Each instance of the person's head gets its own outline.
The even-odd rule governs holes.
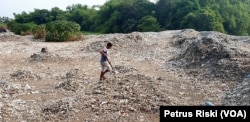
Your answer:
[[[109,42],[108,44],[107,42],[107,49],[111,49],[113,45],[111,45],[113,44]]]

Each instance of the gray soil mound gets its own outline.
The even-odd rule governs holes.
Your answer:
[[[41,61],[45,62],[54,61],[60,61],[64,59],[57,54],[53,53],[45,53],[41,52],[39,53],[35,53],[29,57],[29,59],[31,62],[36,61]]]
[[[53,120],[56,118],[57,120],[74,117],[75,114],[77,114],[76,111],[86,111],[90,110],[96,113],[88,118],[89,121],[96,121],[101,119],[96,116],[101,116],[108,119],[112,121],[119,119],[116,117],[122,117],[126,119],[131,120],[136,119],[132,114],[159,114],[159,105],[169,105],[170,101],[167,94],[165,94],[164,90],[160,88],[160,84],[156,84],[157,80],[153,78],[144,75],[138,74],[133,75],[128,75],[121,77],[109,79],[109,80],[92,83],[86,83],[83,88],[76,90],[79,95],[75,96],[55,102],[46,105],[42,108],[43,116],[45,116],[46,120]],[[69,85],[72,89],[76,87]],[[77,83],[84,84],[79,82],[74,82]],[[59,85],[62,86],[62,84]]]
[[[15,35],[15,34],[10,32],[6,32],[4,33],[0,33],[0,42],[16,41],[21,41],[28,40],[26,38],[19,35]]]
[[[25,80],[23,81],[27,80],[31,80],[32,81],[40,79],[42,77],[40,77],[34,73],[30,71],[23,70],[19,70],[14,72],[10,75],[14,80]]]
[[[86,78],[86,75],[81,74],[79,70],[80,69],[72,69],[68,72],[67,72],[65,76],[61,77],[61,78],[63,81],[57,85],[56,86],[55,88],[57,89],[61,88],[65,90],[74,91],[74,92],[78,90],[78,89],[82,87],[81,86],[82,80],[83,82]]]
[[[249,103],[250,97],[250,77],[245,79],[240,83],[239,83],[237,87],[232,90],[231,90],[227,92],[226,93],[226,97],[224,102],[226,102],[223,104],[230,106],[240,106],[238,105],[246,106],[250,106],[250,101]]]
[[[201,75],[200,77],[205,78],[209,78],[207,79],[213,80],[217,79],[223,81],[241,81],[248,72],[250,72],[250,58],[249,51],[244,50],[235,48],[230,46],[229,43],[235,40],[235,38],[223,34],[217,33],[205,32],[201,32],[199,37],[193,38],[181,38],[176,41],[175,46],[181,48],[182,52],[175,60],[182,62],[180,66],[184,67],[190,74]],[[240,39],[243,40],[244,38]]]

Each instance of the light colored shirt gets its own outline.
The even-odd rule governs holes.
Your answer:
[[[103,55],[101,55],[100,61],[102,62],[107,61],[107,57]],[[108,49],[105,47],[104,46],[103,52],[107,55],[108,55]]]

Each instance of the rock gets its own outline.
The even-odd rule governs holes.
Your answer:
[[[7,31],[7,30],[3,28],[0,27],[0,33],[8,32]]]
[[[41,49],[41,53],[48,53],[48,48],[46,47]]]
[[[32,89],[30,85],[28,84],[26,84],[24,90],[27,92],[31,91]]]
[[[119,103],[122,104],[127,104],[128,103],[128,99],[122,99],[122,101],[121,99]]]
[[[101,106],[108,103],[108,101],[105,101],[101,102],[100,106]]]

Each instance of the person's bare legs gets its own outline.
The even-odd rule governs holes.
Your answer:
[[[108,69],[103,72],[103,70],[100,75],[100,81],[103,80],[105,80],[106,79],[104,75],[108,72],[110,71]]]
[[[103,80],[104,74],[104,72],[102,70],[100,76],[100,81]]]

